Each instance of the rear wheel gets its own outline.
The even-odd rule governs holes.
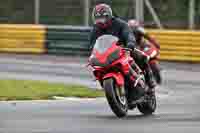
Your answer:
[[[156,97],[155,94],[150,94],[152,95],[147,95],[145,96],[145,100],[137,105],[139,111],[145,115],[149,115],[153,113],[154,112],[155,112],[157,105],[156,101]]]
[[[120,87],[118,86],[113,78],[108,78],[110,79],[105,79],[103,83],[103,84],[105,91],[106,97],[111,109],[115,113],[117,117],[122,118],[120,117],[125,117],[127,115],[128,107],[127,101],[125,93],[125,89],[124,87]]]
[[[158,84],[161,84],[162,83],[162,79],[160,70],[158,64],[151,64],[151,68],[155,79]]]

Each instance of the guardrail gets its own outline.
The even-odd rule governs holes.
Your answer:
[[[61,55],[77,55],[82,56],[88,55],[89,51],[89,42],[88,44],[89,39],[90,27],[83,27],[61,26],[52,26],[36,25],[38,26],[30,25],[0,25],[0,52],[4,52],[27,53],[38,53],[42,54],[43,53]],[[196,31],[170,30],[149,30],[147,31],[157,39],[161,46],[161,54],[160,56],[161,60],[178,61],[196,62],[200,62],[200,32]]]
[[[46,36],[47,44],[47,52],[48,54],[65,55],[88,55],[89,47],[89,34],[91,29],[88,27],[82,27],[64,26],[47,26],[47,32]]]
[[[200,62],[200,32],[198,31],[189,31],[177,30],[179,31],[173,30],[149,30],[147,31],[157,39],[161,46],[161,51],[160,56],[162,60],[166,60],[173,61],[171,60],[178,61],[197,62]]]
[[[0,27],[0,52],[5,52],[24,53],[44,53],[46,50],[44,45],[45,39],[45,30],[44,26],[37,25],[39,26],[31,25],[13,25],[1,24]]]

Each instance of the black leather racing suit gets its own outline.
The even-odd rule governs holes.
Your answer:
[[[108,27],[104,29],[103,27],[103,29],[99,27],[96,25],[93,26],[93,29],[90,36],[90,49],[92,49],[95,42],[97,38],[105,34],[110,34],[115,36],[119,38],[120,40],[119,42],[125,46],[123,47],[126,47],[134,49],[136,44],[135,38],[128,26],[127,23],[119,18],[112,18],[111,23],[112,24],[108,26]]]

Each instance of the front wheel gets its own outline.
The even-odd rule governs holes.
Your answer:
[[[114,113],[115,113],[117,117],[122,118],[120,117],[125,117],[127,114],[128,108],[127,99],[125,93],[125,87],[120,87],[118,86],[113,78],[108,78],[110,79],[105,79],[103,83],[103,86],[105,90],[105,94],[110,107]]]

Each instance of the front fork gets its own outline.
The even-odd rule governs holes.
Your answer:
[[[135,104],[132,104],[132,102],[139,99],[146,94],[144,93],[147,92],[147,88],[145,83],[145,79],[143,74],[142,72],[135,62],[132,62],[129,69],[129,73],[127,73],[126,78],[127,82],[126,83],[126,87],[128,91],[127,95],[130,108],[135,107]]]
[[[130,81],[132,87],[130,88],[136,88],[136,87],[139,83],[141,87],[145,88],[145,79],[140,68],[139,67],[133,60],[130,64],[129,62],[125,68],[124,66],[124,71],[123,69],[125,75]]]

